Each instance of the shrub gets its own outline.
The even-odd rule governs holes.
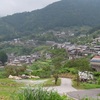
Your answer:
[[[78,73],[77,72],[75,68],[70,68],[69,71],[70,69],[70,73],[74,74]]]
[[[100,77],[98,80],[98,85],[100,85]]]
[[[49,78],[51,74],[50,71],[45,71],[41,69],[37,70],[33,70],[32,75],[39,76],[41,78]]]
[[[33,89],[29,87],[29,88],[24,89],[23,91],[21,90],[17,95],[16,99],[15,98],[14,96],[13,99],[14,100],[63,100],[67,100],[67,97],[65,96],[60,96],[57,92],[53,91],[49,91],[45,90],[44,89],[40,87],[41,88],[37,88]]]
[[[6,75],[8,76],[11,75],[18,75],[16,76],[23,74],[25,72],[26,68],[26,66],[5,66]]]
[[[1,68],[0,71],[0,78],[6,78],[6,74],[5,70]]]
[[[94,72],[94,76],[99,77],[100,76],[100,72]]]
[[[70,72],[69,68],[63,68],[58,72],[63,73],[69,73]]]

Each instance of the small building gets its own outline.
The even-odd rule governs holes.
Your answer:
[[[100,56],[94,56],[90,61],[90,63],[93,69],[97,70],[95,71],[100,71]]]

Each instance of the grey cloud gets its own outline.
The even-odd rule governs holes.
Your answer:
[[[30,11],[37,9],[40,9],[46,6],[51,3],[58,1],[60,0],[0,0],[0,16],[10,15],[11,14],[19,12]]]

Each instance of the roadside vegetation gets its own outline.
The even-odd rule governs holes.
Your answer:
[[[20,76],[24,74],[28,76],[37,76],[40,78],[37,80],[42,79],[50,79],[44,83],[43,86],[57,86],[61,84],[61,79],[58,77],[64,77],[71,78],[73,81],[73,86],[76,88],[81,89],[85,89],[100,88],[100,73],[92,70],[90,65],[89,62],[89,57],[78,58],[76,59],[68,60],[68,55],[67,51],[61,48],[61,49],[56,48],[58,47],[49,48],[43,47],[45,48],[44,50],[42,46],[42,48],[38,49],[38,53],[41,53],[41,57],[37,60],[31,65],[25,65],[18,67],[20,66],[5,66],[5,67],[0,69],[0,84],[1,86],[0,91],[3,91],[1,92],[0,93],[0,97],[6,99],[3,100],[8,100],[6,98],[10,98],[9,97],[12,93],[16,95],[16,92],[22,87],[24,87],[24,84],[20,84],[13,81],[14,80],[7,79],[10,74],[14,76]],[[88,82],[83,82],[79,81],[78,76],[77,78],[78,72],[79,71],[92,71],[92,72],[94,76],[94,80],[86,81]],[[46,52],[47,53],[51,55],[51,58],[47,59],[45,56]],[[31,79],[34,80],[34,79],[35,78]],[[10,93],[9,91],[10,89]]]
[[[80,85],[77,85],[77,81],[73,81],[73,87],[77,88],[78,89],[91,89],[100,88],[100,85],[96,83],[97,84],[94,83],[90,83],[86,82],[82,83],[84,82],[80,82]]]
[[[57,92],[52,90],[50,91],[49,91],[45,89],[46,90],[42,89],[44,88],[38,87],[34,89],[33,89],[30,87],[23,89],[18,92],[17,94],[12,96],[12,100],[69,100],[69,98],[67,96],[63,95],[62,96],[57,93]],[[72,100],[71,98],[70,100]]]
[[[94,75],[94,79],[93,80],[89,80],[85,82],[79,82],[79,85],[77,85],[77,79],[75,78],[73,78],[73,87],[74,87],[78,89],[91,89],[100,88],[100,77],[99,79],[100,75],[100,72],[95,72],[94,70],[93,75]]]

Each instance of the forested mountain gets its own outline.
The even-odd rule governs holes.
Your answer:
[[[27,12],[16,14],[9,16],[5,16],[7,17],[0,18],[0,34],[4,34],[1,36],[3,37],[5,33],[6,35],[6,37],[12,38],[13,35],[17,37],[20,35],[23,35],[36,32],[43,31],[51,29],[53,29],[61,27],[79,26],[87,25],[90,26],[96,26],[100,24],[100,0],[62,0],[57,2],[56,2],[42,9],[33,11],[31,12]],[[11,37],[10,35],[11,33]]]

